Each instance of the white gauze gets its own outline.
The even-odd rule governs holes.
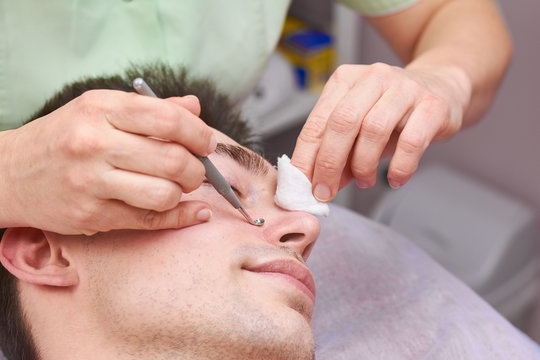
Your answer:
[[[282,208],[289,210],[305,211],[315,215],[320,215],[329,216],[329,204],[318,201],[312,194],[312,186],[309,180],[299,169],[292,165],[287,155],[283,155],[277,159],[278,175],[278,179],[276,193],[274,199],[275,203]]]

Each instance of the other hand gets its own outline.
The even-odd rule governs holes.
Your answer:
[[[406,183],[415,171],[425,150],[434,140],[448,138],[461,128],[464,109],[470,94],[462,90],[454,77],[460,74],[453,69],[441,68],[409,70],[380,63],[370,65],[343,65],[336,70],[326,84],[319,99],[300,133],[292,158],[292,163],[301,170],[311,179],[315,196],[322,201],[329,201],[334,198],[338,190],[354,179],[360,188],[372,187],[376,181],[376,172],[381,156],[392,153],[388,174],[389,184],[396,189]]]

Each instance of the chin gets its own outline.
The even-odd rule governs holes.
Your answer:
[[[276,359],[312,360],[314,356],[314,339],[311,324],[311,316],[293,309],[295,314],[289,314],[276,330],[277,335],[279,336],[278,347],[282,351]]]
[[[218,346],[212,346],[213,356],[208,359],[231,360],[255,359],[260,360],[313,360],[314,356],[314,341],[312,332],[310,326],[304,321],[301,326],[297,323],[289,327],[283,327],[283,321],[278,324],[271,324],[267,322],[265,325],[259,324],[249,330],[245,329],[239,331],[235,334],[229,333],[226,338],[222,338],[222,343]]]
[[[259,345],[257,350],[249,352],[245,358],[246,359],[271,360],[314,360],[314,341],[310,330],[309,335],[305,334],[301,336],[293,336],[274,342],[269,342]]]
[[[313,334],[311,326],[311,317],[299,312],[291,307],[286,306],[284,307],[276,308],[272,316],[262,316],[253,322],[250,330],[245,339],[253,346],[249,356],[245,359],[271,360],[289,360],[313,360],[315,347]]]

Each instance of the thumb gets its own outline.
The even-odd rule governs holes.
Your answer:
[[[196,96],[192,95],[185,95],[187,96],[179,97],[171,97],[166,99],[166,100],[174,103],[183,107],[189,111],[196,116],[199,116],[201,111],[201,107],[199,101],[199,100]]]
[[[152,210],[140,210],[138,221],[135,225],[137,229],[148,230],[171,229],[178,229],[202,223],[208,221],[212,216],[212,212],[210,207],[207,203],[200,201],[182,201],[174,208],[166,211],[160,212]]]

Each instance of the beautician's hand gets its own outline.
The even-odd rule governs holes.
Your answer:
[[[88,234],[115,229],[155,229],[184,227],[208,220],[211,215],[209,205],[203,202],[188,201],[180,202],[183,194],[198,188],[204,179],[205,170],[202,164],[193,154],[206,156],[215,149],[216,143],[210,128],[199,118],[200,106],[197,98],[193,96],[165,99],[157,99],[119,91],[95,90],[86,93],[57,110],[18,129],[1,133],[2,157],[9,158],[9,163],[0,175],[1,187],[10,191],[0,194],[3,199],[0,217],[3,226],[29,226],[65,234]]]
[[[334,198],[338,190],[354,179],[361,189],[375,185],[377,165],[384,154],[392,154],[388,175],[389,184],[393,187],[399,187],[406,183],[415,171],[424,152],[433,140],[447,138],[461,129],[463,113],[470,91],[463,83],[463,75],[446,68],[408,70],[379,63],[371,65],[347,65],[339,67],[327,82],[319,99],[300,133],[292,158],[292,163],[303,171],[312,181],[315,196],[321,201],[328,201]]]

